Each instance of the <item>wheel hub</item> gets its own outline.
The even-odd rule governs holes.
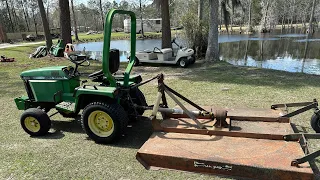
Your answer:
[[[24,122],[25,124],[25,126],[29,131],[34,132],[38,132],[40,129],[40,124],[38,120],[36,118],[32,117],[26,117]]]
[[[105,112],[98,110],[91,112],[91,113],[88,118],[88,123],[89,127],[93,133],[101,137],[105,137],[109,136],[113,133],[114,129],[114,126],[112,118]]]
[[[180,65],[183,66],[185,66],[185,62],[182,60],[181,62],[180,60]]]

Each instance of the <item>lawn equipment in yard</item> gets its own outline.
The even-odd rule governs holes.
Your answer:
[[[14,62],[15,60],[15,58],[8,58],[4,56],[1,56],[0,61],[1,62]]]
[[[223,109],[215,107],[201,107],[167,86],[164,82],[164,75],[160,74],[143,82],[140,76],[130,74],[135,61],[136,23],[135,15],[132,11],[112,10],[108,12],[105,25],[102,64],[102,70],[88,75],[95,84],[89,84],[84,80],[80,86],[80,74],[77,67],[90,65],[85,56],[70,55],[69,59],[74,63],[76,67],[60,66],[43,68],[22,72],[21,77],[25,85],[27,95],[14,99],[19,110],[25,110],[21,117],[20,121],[23,128],[27,133],[33,136],[45,135],[50,128],[51,122],[47,113],[51,108],[66,117],[75,117],[82,109],[81,120],[82,127],[90,138],[99,143],[110,143],[120,138],[126,129],[128,120],[142,115],[145,110],[152,110],[151,120],[154,132],[149,139],[138,151],[136,157],[141,164],[148,169],[154,167],[174,169],[188,171],[260,179],[310,179],[315,178],[309,162],[320,155],[320,151],[309,153],[307,139],[319,138],[319,134],[312,134],[294,133],[294,124],[290,122],[290,117],[311,109],[316,109],[311,121],[312,126],[318,133],[320,129],[318,102],[315,100],[311,102],[272,105],[270,109]],[[110,49],[112,17],[117,13],[131,15],[131,46],[130,59],[124,74],[113,75],[119,69],[119,50]],[[139,87],[153,80],[158,80],[158,94],[154,105],[148,106]],[[166,93],[181,108],[168,108]],[[286,107],[304,106],[294,112],[287,112]],[[192,107],[182,105],[178,98],[182,99]],[[162,120],[156,117],[159,111],[162,115]]]
[[[49,53],[50,54],[54,56],[55,57],[63,57],[64,55],[65,44],[63,40],[61,39],[59,39],[56,45],[54,45],[50,48]]]
[[[289,121],[291,117],[314,108],[314,114],[311,119],[311,124],[314,130],[319,132],[319,112],[317,99],[311,102],[280,104],[271,105],[271,109],[223,109],[212,106],[202,107],[196,104],[169,87],[164,82],[164,76],[161,74],[157,76],[158,82],[158,93],[154,106],[135,106],[139,109],[152,110],[151,119],[154,132],[149,139],[138,151],[136,157],[139,162],[147,169],[154,168],[160,168],[173,169],[204,173],[226,175],[257,179],[314,179],[315,177],[312,169],[308,161],[312,161],[320,155],[320,150],[310,153],[308,148],[307,139],[320,139],[320,134],[295,133],[294,129],[295,125]],[[168,108],[166,94],[167,95],[181,108]],[[303,107],[289,113],[287,107],[298,107]],[[177,99],[180,98],[190,105],[186,106]],[[158,111],[162,114],[162,118],[158,120],[157,115]]]
[[[106,23],[106,27],[104,33],[104,43],[102,69],[89,75],[94,83],[89,85],[87,81],[83,81],[81,86],[80,74],[78,70],[78,66],[89,66],[90,64],[85,55],[77,55],[71,54],[68,59],[76,65],[74,67],[68,66],[63,66],[49,67],[31,70],[23,72],[20,75],[24,83],[28,95],[16,98],[15,102],[19,110],[25,110],[21,117],[21,126],[27,133],[33,136],[38,136],[45,135],[49,130],[51,126],[51,120],[47,113],[51,109],[56,109],[58,113],[65,117],[75,117],[82,109],[81,122],[83,128],[90,138],[99,143],[109,143],[121,137],[125,130],[129,119],[128,117],[136,117],[143,114],[144,110],[135,110],[132,104],[145,106],[146,102],[143,93],[137,88],[131,88],[142,80],[140,75],[130,75],[134,62],[135,52],[136,48],[135,44],[136,36],[135,30],[136,26],[136,18],[133,12],[117,10],[112,10],[107,14]],[[124,73],[112,75],[118,71],[120,63],[119,50],[110,48],[112,18],[116,13],[123,14],[127,14],[131,16],[131,58]],[[64,46],[59,46],[63,51]],[[59,49],[53,52],[59,53]]]

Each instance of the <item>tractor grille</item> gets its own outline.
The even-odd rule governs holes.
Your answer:
[[[32,90],[30,86],[30,84],[28,80],[23,80],[26,91],[30,100],[34,100],[34,96]]]

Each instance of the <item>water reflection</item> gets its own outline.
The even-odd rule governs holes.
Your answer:
[[[264,39],[257,41],[249,39],[245,41],[224,43],[220,43],[220,50],[221,60],[224,60],[234,65],[247,66],[280,70],[292,72],[301,72],[313,74],[320,74],[320,60],[319,42],[312,41],[312,39],[306,40],[302,43],[300,43],[304,41],[297,41],[297,38],[305,38],[307,35],[290,35],[284,36],[277,40]],[[238,51],[242,52],[243,54],[236,53],[234,53]]]
[[[320,75],[320,50],[319,52],[320,35],[316,34],[311,37],[306,36],[306,34],[279,34],[276,33],[272,34],[244,35],[219,35],[220,55],[220,59],[235,65],[248,66],[280,70],[292,72],[301,72]],[[87,51],[91,51],[92,58],[101,60],[103,44],[102,42],[91,42],[93,43],[76,44],[76,50],[81,50],[85,47]],[[116,41],[111,41],[111,48],[116,48],[120,50],[120,57],[121,61],[126,61],[129,55],[130,45],[130,40],[118,40]],[[157,39],[153,39],[151,40],[137,40],[137,51],[149,49],[150,51],[155,47],[161,47],[161,40]],[[183,44],[183,40],[178,43]]]

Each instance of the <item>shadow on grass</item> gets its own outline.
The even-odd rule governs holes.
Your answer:
[[[64,133],[58,130],[53,131],[55,132],[50,132],[44,136],[34,136],[36,137],[31,136],[32,138],[43,139],[60,139],[64,137],[66,135],[62,134]]]
[[[199,62],[193,66],[189,67],[192,73],[187,76],[182,76],[181,79],[193,81],[198,81],[211,82],[224,83],[239,84],[261,86],[271,86],[276,88],[293,89],[305,86],[320,87],[320,76],[300,73],[293,73],[282,71],[268,69],[264,69],[251,67],[245,67],[235,66],[228,63],[220,61],[215,63],[207,63]]]
[[[127,130],[125,134],[119,141],[112,144],[103,144],[101,145],[129,148],[139,149],[148,139],[152,133],[152,126],[151,121],[147,118],[141,118],[141,119],[135,122],[130,122],[128,126]],[[48,135],[39,138],[44,139],[60,139],[66,136],[62,133],[64,132],[77,133],[85,133],[81,126],[80,120],[80,116],[73,120],[71,118],[70,121],[54,120],[51,123],[51,127],[54,131],[49,133]],[[89,140],[93,142],[90,138],[86,138]]]
[[[146,142],[153,132],[152,127],[151,121],[147,118],[141,118],[141,119],[135,122],[130,123],[128,127],[127,131],[124,137],[119,141],[113,144],[110,144],[110,146],[122,147],[129,148],[138,149]]]
[[[51,127],[56,131],[66,132],[75,133],[85,133],[81,126],[80,120],[80,116],[79,116],[75,119],[67,119],[71,121],[53,120],[51,123],[52,126]]]

